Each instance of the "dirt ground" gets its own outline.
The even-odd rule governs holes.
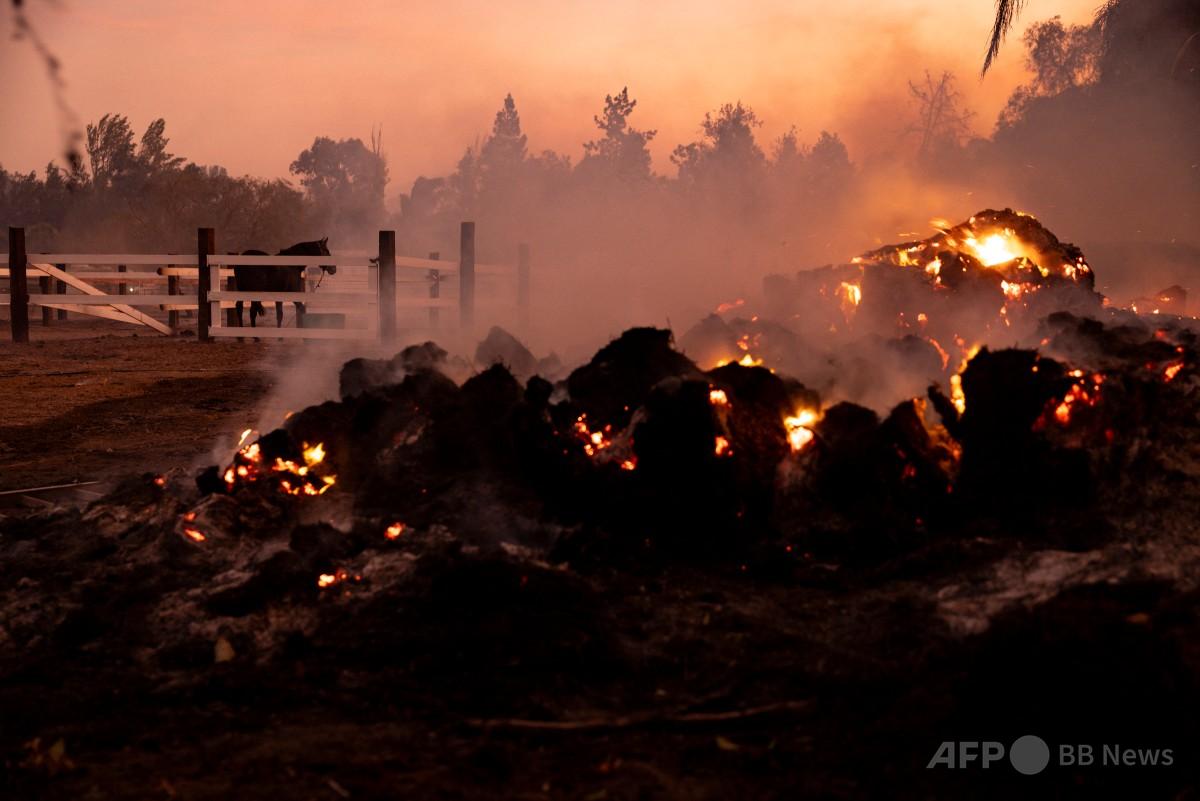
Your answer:
[[[247,342],[197,343],[194,337],[161,337],[120,325],[71,320],[44,328],[34,321],[29,345],[12,344],[6,323],[0,342],[0,395],[5,409],[0,417],[0,491],[80,481],[104,480],[123,474],[187,467],[210,450],[217,438],[253,425],[256,405],[273,386],[273,367],[286,362],[294,346]]]

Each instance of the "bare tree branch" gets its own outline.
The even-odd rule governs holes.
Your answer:
[[[62,75],[61,64],[29,20],[26,11],[24,0],[10,0],[15,28],[14,39],[28,41],[43,62],[50,82],[59,117],[60,132],[63,142],[63,156],[72,172],[78,172],[82,167],[82,157],[80,147],[82,135],[78,117],[67,101],[65,91],[66,85]]]

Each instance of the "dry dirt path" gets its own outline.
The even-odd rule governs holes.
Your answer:
[[[84,339],[53,339],[20,346],[0,341],[0,490],[109,478],[123,474],[186,467],[211,450],[218,439],[254,424],[256,407],[273,385],[274,371],[268,367],[285,361],[292,349],[260,343],[217,343],[202,345],[189,338],[106,336]]]

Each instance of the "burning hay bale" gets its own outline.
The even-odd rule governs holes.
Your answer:
[[[770,276],[765,289],[775,319],[786,320],[807,341],[853,342],[869,334],[887,338],[917,338],[929,344],[941,358],[943,371],[955,368],[973,346],[1000,338],[1008,342],[1028,336],[1041,318],[1059,310],[1091,315],[1100,311],[1102,298],[1094,290],[1094,272],[1077,246],[1062,242],[1030,215],[1006,209],[982,211],[956,226],[937,220],[937,233],[929,238],[881,247],[840,264],[786,276]]]
[[[685,377],[700,378],[700,371],[693,362],[673,349],[671,331],[651,328],[635,328],[627,331],[597,352],[588,364],[576,369],[566,380],[566,387],[573,403],[594,423],[623,427],[628,423],[633,411],[645,402],[653,386],[669,377]]]

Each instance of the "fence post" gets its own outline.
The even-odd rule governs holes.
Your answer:
[[[460,234],[459,287],[460,327],[469,331],[473,327],[475,304],[475,222],[461,222]]]
[[[173,296],[179,294],[179,277],[175,275],[168,275],[167,288],[167,294]],[[172,309],[168,311],[168,324],[172,331],[177,333],[179,325],[179,314],[177,310]],[[171,269],[174,265],[167,265],[167,269]]]
[[[125,295],[128,291],[128,285],[124,282],[119,282],[117,286],[117,295]],[[127,269],[126,265],[117,265],[117,273],[126,273]]]
[[[238,326],[236,307],[225,309],[224,326],[231,328]],[[231,276],[225,279],[224,285],[220,281],[218,271],[218,286],[227,291],[238,291],[236,280],[236,276]],[[299,315],[298,317],[297,327],[301,327]]]
[[[429,293],[429,298],[437,303],[440,299],[441,270],[437,269],[430,269],[428,276],[430,282]],[[432,331],[436,331],[439,327],[440,321],[440,308],[435,305],[431,305],[428,311],[429,326]],[[429,252],[429,260],[434,261],[440,261],[440,251]]]
[[[46,295],[51,293],[51,279],[47,276],[41,276],[38,280],[40,294]],[[42,323],[43,327],[50,326],[53,319],[55,310],[43,305],[42,308]]]
[[[396,248],[395,231],[382,229],[379,233],[379,246],[378,261],[379,277],[378,284],[379,324],[381,341],[387,344],[393,343],[396,338]]]
[[[24,228],[9,227],[9,271],[11,334],[13,343],[26,343],[29,339],[27,273],[27,260]]]
[[[518,247],[517,274],[517,301],[519,320],[520,325],[524,328],[528,328],[530,320],[530,246],[526,243],[520,243]]]
[[[67,284],[64,281],[55,279],[55,294],[66,295]],[[68,319],[68,313],[64,308],[57,310],[57,320],[64,321]],[[67,271],[67,264],[57,264],[56,267],[64,272]]]
[[[199,341],[210,342],[211,309],[208,299],[211,282],[211,272],[208,256],[215,254],[215,232],[213,228],[199,228],[197,243],[198,278],[197,301],[197,337]]]

